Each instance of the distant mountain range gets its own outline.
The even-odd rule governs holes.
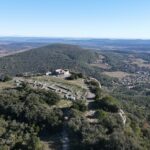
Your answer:
[[[3,43],[41,43],[45,44],[58,43],[69,44],[73,44],[88,48],[102,49],[107,50],[118,50],[135,51],[150,51],[150,40],[131,39],[100,39],[84,38],[86,39],[80,38],[51,38],[33,37],[0,37],[0,44]]]

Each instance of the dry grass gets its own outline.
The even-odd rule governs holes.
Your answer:
[[[81,87],[84,89],[87,89],[87,85],[84,83],[84,79],[78,79],[76,80],[67,80],[68,83]]]
[[[68,100],[62,100],[57,103],[57,108],[67,108],[72,106],[72,102]]]
[[[66,80],[62,78],[57,77],[45,76],[39,76],[37,77],[33,77],[32,79],[43,82],[56,83],[64,84],[65,85],[72,86],[78,88],[82,88],[80,87],[85,88],[86,88],[86,87],[83,80],[82,79],[74,80]]]
[[[0,87],[1,91],[2,89],[13,88],[15,87],[14,83],[11,81],[7,81],[9,82],[0,82]]]

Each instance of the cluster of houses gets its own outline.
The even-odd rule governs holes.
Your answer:
[[[138,71],[135,75],[127,76],[123,78],[120,82],[122,85],[126,86],[130,89],[134,88],[137,84],[144,83],[148,83],[150,80],[150,73],[147,71],[148,72]]]

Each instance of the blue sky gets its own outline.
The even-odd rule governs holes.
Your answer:
[[[98,38],[133,38],[150,39],[150,0],[0,0],[0,36],[35,36],[58,37],[75,37]]]

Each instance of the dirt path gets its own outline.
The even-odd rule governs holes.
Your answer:
[[[61,133],[52,134],[50,133],[43,133],[42,138],[41,136],[41,140],[44,146],[44,150],[62,150],[61,135]]]
[[[46,135],[47,136],[41,139],[42,143],[44,146],[44,150],[69,150],[69,142],[70,142],[67,131],[65,125],[64,126],[60,132],[59,134],[55,134],[51,135],[52,134]]]
[[[66,128],[66,125],[64,124],[61,134],[61,140],[62,146],[62,150],[69,150],[69,142],[70,142]]]

